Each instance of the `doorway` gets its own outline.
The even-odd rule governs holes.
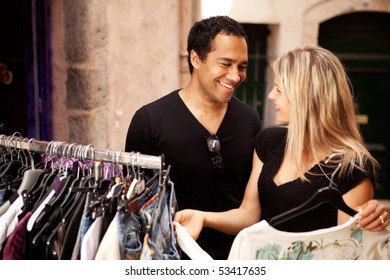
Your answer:
[[[381,169],[376,186],[376,198],[385,199],[390,199],[390,138],[387,131],[390,127],[390,19],[390,13],[358,12],[337,17],[325,22],[320,25],[319,40],[319,45],[334,52],[343,62],[351,81],[358,111],[357,119],[364,139],[368,149],[381,165]]]
[[[17,134],[26,137],[47,140],[51,138],[51,89],[49,45],[50,35],[48,22],[50,11],[49,7],[50,1],[26,0],[16,0],[12,1],[3,1],[0,11],[0,36],[1,40],[0,47],[0,71],[8,76],[0,79],[0,134],[9,135]]]
[[[246,79],[237,89],[235,94],[237,98],[250,105],[258,112],[261,117],[263,116],[264,108],[264,101],[263,103],[265,86],[265,74],[267,63],[266,49],[267,45],[267,36],[269,35],[269,31],[267,25],[259,24],[242,24],[243,27],[248,37],[248,60],[249,60]]]

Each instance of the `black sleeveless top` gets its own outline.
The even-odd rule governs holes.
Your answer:
[[[273,217],[284,212],[300,205],[312,197],[317,190],[330,184],[330,180],[328,179],[335,168],[335,164],[325,164],[325,162],[321,162],[321,168],[318,163],[310,169],[310,173],[304,174],[311,182],[304,182],[298,178],[298,179],[288,182],[278,186],[274,183],[273,178],[280,167],[283,160],[287,134],[287,127],[268,127],[257,134],[255,142],[257,155],[264,164],[258,182],[258,187],[261,209],[261,219],[269,221]],[[303,214],[275,226],[278,230],[293,232],[299,232],[310,231],[337,225],[337,209],[327,202]],[[345,194],[365,178],[370,178],[375,185],[373,170],[368,169],[364,172],[355,168],[351,174],[340,177],[336,174],[333,181],[341,192]]]

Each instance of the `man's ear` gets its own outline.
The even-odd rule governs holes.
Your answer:
[[[190,58],[192,66],[197,69],[199,65],[201,62],[201,60],[197,53],[193,50],[191,50],[190,54]]]

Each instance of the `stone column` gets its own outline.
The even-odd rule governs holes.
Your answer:
[[[98,147],[107,147],[107,113],[108,108],[107,61],[107,34],[106,9],[102,4],[100,0],[64,0],[63,2],[65,37],[64,35],[65,55],[65,59],[68,66],[67,71],[66,89],[67,95],[66,105],[68,113],[69,133],[69,142],[74,142],[82,144],[92,144]]]

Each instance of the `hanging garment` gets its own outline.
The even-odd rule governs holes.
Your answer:
[[[24,191],[31,189],[42,177],[43,169],[36,168],[34,165],[34,161],[38,157],[36,153],[30,154],[31,165],[26,164],[29,160],[25,154],[19,150],[19,152],[11,151],[11,158],[9,161],[5,160],[2,163],[2,171],[0,175],[0,216],[6,212],[12,203],[9,199],[16,193],[19,195]],[[19,159],[13,159],[12,153],[16,153],[15,157]],[[6,157],[5,152],[1,150],[3,154],[3,158]]]
[[[180,260],[180,255],[177,246],[177,242],[174,233],[173,222],[173,216],[177,209],[177,203],[174,189],[174,185],[172,181],[169,180],[160,187],[156,204],[153,208],[153,211],[147,224],[148,231],[145,236],[141,258],[141,259],[168,260]]]
[[[240,231],[236,237],[230,250],[228,260],[390,260],[390,228],[384,231],[378,232],[370,232],[361,230],[357,225],[360,212],[342,225],[308,232],[286,232],[280,231],[272,227],[264,220]],[[175,224],[177,237],[181,250],[193,259],[206,260],[210,258],[203,250],[190,236],[183,226]]]
[[[80,225],[80,221],[83,213],[83,210],[86,198],[86,193],[82,193],[74,199],[74,206],[69,210],[69,214],[65,213],[61,226],[63,227],[63,238],[58,238],[59,234],[57,232],[57,242],[61,240],[63,241],[59,244],[60,250],[58,259],[63,260],[70,260],[72,257],[73,249],[77,241],[78,233]]]
[[[163,170],[158,158],[151,156],[144,157],[138,153],[125,154],[120,154],[111,162],[101,162],[107,159],[107,152],[91,151],[91,155],[103,158],[97,161],[86,159],[90,156],[83,146],[72,149],[74,144],[35,141],[37,145],[27,145],[41,152],[46,151],[40,158],[45,161],[43,165],[28,166],[28,156],[22,145],[16,147],[16,142],[28,140],[16,139],[12,142],[1,142],[0,145],[15,146],[7,151],[0,160],[0,245],[4,244],[6,259],[45,260],[90,259],[140,259],[142,254],[151,259],[178,259],[179,255],[172,225],[172,218],[177,208],[176,198],[172,181],[167,184],[169,171]],[[122,174],[118,169],[119,159],[126,155],[122,161],[131,162],[131,172],[127,172],[132,184],[125,184]],[[94,168],[99,165],[104,167],[104,179],[100,171]],[[166,181],[161,180],[164,172]],[[150,169],[150,173],[145,174],[146,169]],[[72,153],[76,158],[67,156]],[[21,196],[18,190],[23,191]]]
[[[99,240],[103,219],[100,215],[100,217],[97,217],[86,233],[82,243],[81,250],[81,254],[80,259],[83,260],[91,260],[95,259],[96,254],[98,250],[99,244]]]
[[[0,252],[2,252],[1,248],[3,247],[3,242],[6,240],[7,236],[7,232],[8,228],[13,220],[15,216],[19,214],[19,211],[23,204],[23,200],[22,196],[17,196],[16,200],[12,202],[9,209],[1,216],[0,217]]]
[[[118,224],[117,218],[119,214],[117,213],[116,215],[111,222],[101,242],[100,243],[97,253],[95,257],[96,260],[119,260],[121,259],[119,247]]]
[[[27,191],[33,187],[42,177],[44,170],[38,169],[28,169],[30,170],[26,170],[23,174],[22,180],[17,182],[13,182],[13,186],[11,192],[12,193],[16,193],[20,195],[23,191]],[[6,200],[3,206],[2,204],[1,211],[3,214],[8,208],[10,204],[8,203],[9,204],[5,203],[10,201],[8,200],[7,202]]]
[[[178,223],[177,222],[173,222],[175,229],[175,230],[177,237],[178,244],[182,251],[186,253],[191,260],[212,260],[212,258],[207,252],[203,250],[189,234],[185,228]]]
[[[229,256],[230,260],[242,259],[253,260],[257,259],[270,260],[326,260],[332,259],[335,260],[357,260],[390,259],[390,231],[386,230],[381,232],[372,232],[364,231],[357,226],[357,222],[360,214],[357,214],[345,223],[339,226],[307,232],[296,233],[280,231],[272,227],[264,220],[256,224],[241,231],[236,237],[231,249]]]
[[[75,242],[73,246],[72,251],[71,260],[80,260],[80,256],[82,233],[84,236],[87,229],[84,231],[82,230],[84,226],[85,218],[85,214],[89,207],[88,206],[89,200],[88,198],[90,194],[86,192],[85,199],[83,209],[81,215],[77,229],[77,234]],[[88,222],[88,227],[92,224],[92,220],[89,224]]]
[[[126,195],[120,203],[118,217],[117,215],[120,256],[122,260],[140,260],[143,247],[143,242],[147,225],[149,221],[148,217],[151,216],[151,213],[155,204],[159,186],[159,182],[158,177],[154,177],[148,181],[145,188],[138,196],[134,196],[129,202]]]
[[[24,234],[25,230],[26,232],[27,222],[31,215],[31,212],[28,212],[20,221],[16,226],[14,230],[10,235],[8,238],[4,247],[3,254],[3,259],[6,260],[19,260],[23,259],[23,254]]]

